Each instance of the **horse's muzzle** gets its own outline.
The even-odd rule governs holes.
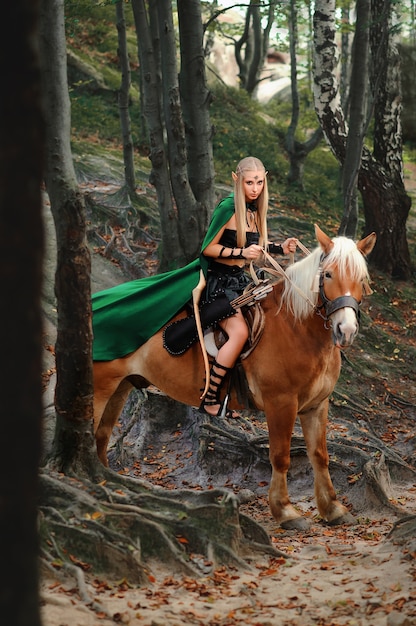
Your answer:
[[[333,339],[335,345],[341,348],[347,348],[352,344],[359,330],[359,325],[356,310],[350,307],[345,307],[334,312],[331,316],[331,323]]]

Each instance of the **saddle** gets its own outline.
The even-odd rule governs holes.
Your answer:
[[[265,322],[265,317],[263,309],[259,301],[251,301],[249,306],[244,306],[240,308],[249,329],[249,337],[237,362],[231,372],[229,383],[229,391],[234,388],[239,404],[247,409],[257,410],[249,388],[242,363],[256,347],[263,333]],[[200,310],[201,325],[204,332],[204,341],[207,352],[211,357],[215,358],[220,348],[227,340],[227,336],[219,325],[219,321],[235,314],[236,310],[230,303],[225,294],[222,293],[211,302],[206,302],[201,305]],[[187,316],[168,324],[163,331],[163,346],[171,355],[182,355],[198,340],[198,333],[193,309],[188,306]]]

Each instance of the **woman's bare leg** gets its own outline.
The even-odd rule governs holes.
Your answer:
[[[248,338],[248,328],[240,309],[236,314],[228,318],[220,323],[221,327],[227,334],[228,338],[224,345],[219,350],[216,359],[218,365],[228,369],[232,368],[240,355]],[[217,385],[221,379],[225,379],[226,371],[214,366],[214,376],[211,375],[210,382]],[[217,416],[221,406],[220,402],[216,404],[204,404],[204,410],[212,416]]]

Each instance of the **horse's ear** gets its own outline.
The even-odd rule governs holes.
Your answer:
[[[359,250],[365,257],[369,255],[373,249],[376,242],[376,235],[375,231],[358,242],[357,243],[357,247]]]
[[[314,225],[315,231],[315,235],[325,255],[327,255],[330,251],[330,250],[333,245],[331,238],[322,231],[317,224]]]

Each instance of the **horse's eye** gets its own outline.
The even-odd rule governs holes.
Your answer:
[[[331,272],[327,271],[325,273],[325,278],[327,279],[331,279],[332,277],[332,276]]]

